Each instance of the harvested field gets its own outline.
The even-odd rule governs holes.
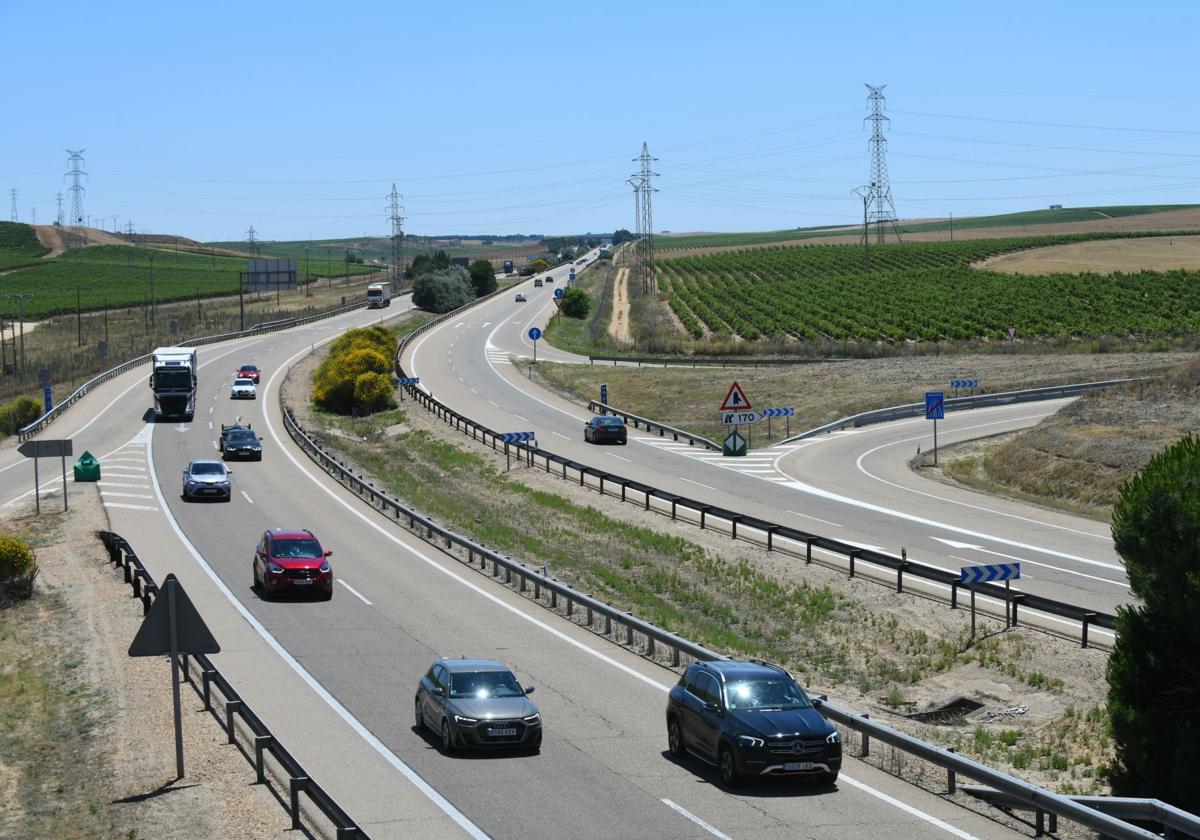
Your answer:
[[[1035,249],[996,256],[975,263],[973,267],[1012,274],[1095,273],[1135,272],[1144,270],[1165,271],[1180,269],[1194,270],[1200,268],[1200,237],[1168,237],[1158,238],[1083,242]]]

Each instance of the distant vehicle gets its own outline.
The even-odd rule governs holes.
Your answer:
[[[575,264],[577,265],[581,265],[585,263],[585,259],[583,258],[579,258],[581,259],[576,260]]]
[[[526,302],[528,297],[523,293],[517,293],[515,297],[515,302]]]
[[[669,753],[678,758],[690,753],[719,768],[722,783],[730,787],[746,776],[791,775],[808,776],[828,785],[836,781],[841,766],[842,748],[839,731],[819,713],[821,701],[812,699],[784,668],[757,660],[747,661],[725,660],[692,663],[669,693],[666,715]]]
[[[248,378],[236,378],[231,386],[230,399],[256,399],[257,391],[257,387],[254,381]]]
[[[503,271],[507,276],[512,273],[514,269],[513,260],[505,260],[502,265]]]
[[[190,500],[204,498],[213,498],[229,502],[231,498],[231,473],[221,461],[211,460],[192,460],[183,471],[182,496],[184,500]]]
[[[545,283],[548,284],[553,284],[554,280],[553,276],[549,275],[548,274],[545,278]]]
[[[218,444],[218,448],[222,455],[224,461],[247,458],[253,460],[262,461],[262,455],[261,438],[251,428],[249,424],[244,427],[238,424],[222,425]]]
[[[534,690],[532,686],[523,688],[509,669],[499,661],[478,659],[439,659],[434,662],[419,683],[414,700],[416,725],[419,729],[428,728],[439,735],[442,751],[448,754],[459,748],[521,748],[538,752],[542,741],[542,722],[538,708],[528,697]]]
[[[264,533],[256,547],[253,562],[253,585],[261,589],[264,600],[269,600],[273,595],[285,591],[315,591],[323,601],[332,598],[334,577],[328,558],[332,555],[332,551],[324,549],[310,530],[271,529]]]
[[[391,291],[391,286],[387,283],[377,283],[368,285],[366,294],[367,298],[367,308],[379,308],[390,307]]]
[[[623,445],[627,445],[627,428],[624,422],[620,417],[611,415],[598,415],[589,419],[585,424],[585,442],[597,444],[606,441],[613,441]]]
[[[536,278],[534,281],[534,286],[539,288],[543,286],[543,282],[542,278]]]
[[[242,365],[235,375],[236,378],[247,378],[252,380],[256,385],[260,383],[260,370],[254,365],[253,364]]]
[[[179,419],[190,422],[194,416],[197,381],[197,357],[195,348],[177,347],[159,347],[152,352],[152,371],[149,382],[154,396],[154,411],[156,420],[167,419]]]

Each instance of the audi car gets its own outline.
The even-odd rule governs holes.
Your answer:
[[[271,529],[264,533],[256,547],[252,565],[254,586],[260,590],[265,601],[276,595],[287,592],[296,593],[315,593],[324,601],[332,598],[334,578],[329,560],[332,551],[324,549],[310,530]]]
[[[256,399],[257,387],[253,380],[246,378],[236,378],[232,384],[230,395],[231,399]]]
[[[246,378],[252,380],[256,385],[260,383],[260,371],[254,364],[242,365],[235,375],[235,378]]]
[[[692,755],[718,768],[722,783],[730,788],[746,777],[803,776],[828,784],[835,782],[841,767],[842,747],[839,731],[820,713],[821,700],[811,698],[784,668],[758,660],[742,661],[694,662],[670,691],[666,713],[668,748],[673,757]]]
[[[585,424],[584,432],[585,442],[597,444],[608,441],[618,443],[623,445],[627,444],[627,429],[625,423],[620,417],[611,415],[598,415],[589,419]]]
[[[211,460],[192,460],[183,471],[182,496],[184,500],[205,499],[216,499],[228,502],[231,498],[231,473],[221,461]]]
[[[542,723],[539,708],[527,697],[535,690],[532,686],[522,687],[510,670],[500,661],[478,659],[438,659],[420,680],[415,697],[415,722],[418,729],[429,729],[439,736],[442,751],[448,755],[458,749],[504,748],[539,751],[542,739]]]
[[[229,425],[222,424],[220,437],[218,443],[218,448],[222,455],[223,460],[246,459],[261,461],[262,457],[261,439],[248,425],[244,427],[237,424]]]

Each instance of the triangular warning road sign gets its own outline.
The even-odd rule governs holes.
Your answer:
[[[739,384],[735,381],[730,388],[721,406],[720,411],[742,411],[751,409],[751,405],[743,390]]]
[[[175,652],[193,654],[210,654],[220,652],[220,647],[194,606],[173,574],[169,574],[137,633],[129,649],[129,656],[154,656],[172,653],[171,632],[172,611],[176,627],[176,641]],[[172,589],[174,605],[173,612],[171,607]]]

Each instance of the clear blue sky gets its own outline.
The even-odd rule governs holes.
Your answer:
[[[1200,98],[1195,87],[1200,5],[1194,2],[780,3],[677,2],[541,3],[508,2],[56,3],[0,0],[0,66],[6,91],[0,111],[0,218],[9,219],[9,189],[17,188],[20,220],[51,221],[67,167],[65,148],[86,149],[86,214],[144,231],[177,233],[204,240],[242,239],[251,224],[265,240],[387,234],[386,195],[396,182],[410,233],[569,233],[634,228],[632,192],[625,182],[645,141],[656,158],[655,230],[758,230],[856,221],[862,208],[849,191],[868,180],[865,82],[887,85],[889,173],[898,212],[902,218],[975,215],[1063,205],[1200,203]]]

